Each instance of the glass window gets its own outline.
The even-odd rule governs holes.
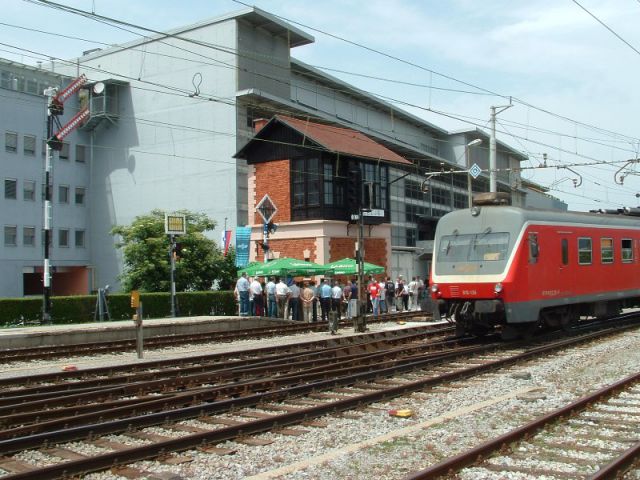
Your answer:
[[[36,182],[34,181],[24,181],[23,184],[23,200],[28,201],[35,201],[36,186]]]
[[[601,238],[601,262],[604,264],[608,264],[613,263],[614,259],[614,255],[613,238]]]
[[[86,161],[86,146],[84,145],[76,145],[76,152],[75,161],[79,163],[85,163]]]
[[[334,191],[333,187],[334,185],[334,181],[333,164],[329,163],[324,163],[324,178],[323,176],[324,183],[324,205],[334,205]]]
[[[23,245],[32,247],[35,246],[35,227],[25,227],[27,226],[23,227]]]
[[[628,263],[633,262],[633,250],[632,246],[633,244],[632,239],[621,239],[621,258],[623,263]]]
[[[69,186],[64,185],[60,185],[58,191],[58,199],[59,203],[69,203]]]
[[[85,202],[86,189],[82,187],[76,187],[75,190],[75,204],[80,205],[84,204]]]
[[[33,79],[28,79],[26,82],[26,92],[32,94],[38,94],[38,84],[37,80]]]
[[[440,241],[438,261],[447,262],[490,261],[502,261],[506,260],[509,246],[509,233],[505,232],[497,233],[486,233],[443,236]]]
[[[568,239],[562,239],[561,242],[561,248],[562,264],[564,265],[568,265],[569,261]]]
[[[5,150],[8,152],[16,153],[17,151],[18,136],[17,133],[11,132],[6,132],[5,135]]]
[[[23,151],[25,155],[34,156],[35,156],[36,146],[36,137],[31,135],[24,135],[23,140]]]
[[[59,153],[59,158],[63,160],[68,160],[69,158],[70,152],[70,148],[69,143],[65,142],[62,143],[62,148]]]
[[[305,178],[304,173],[304,159],[297,159],[292,162],[293,169],[291,173],[293,181],[293,192],[292,207],[301,207],[305,205],[305,193],[304,182]]]
[[[58,246],[61,247],[69,247],[69,230],[67,229],[59,229],[58,232]]]
[[[319,158],[311,158],[307,160],[307,176],[308,180],[307,185],[307,205],[312,206],[318,206],[320,203],[320,162]]]
[[[85,245],[85,231],[83,230],[76,230],[75,233],[75,246],[78,247],[84,247]]]
[[[442,188],[436,187],[432,187],[432,202],[441,205],[450,206],[451,202],[451,195],[449,190]]]
[[[578,256],[580,265],[587,265],[592,263],[592,239],[584,237],[582,238],[578,238]]]
[[[17,199],[17,180],[15,179],[5,179],[4,182],[4,198],[7,199]]]
[[[10,226],[4,225],[4,246],[17,246],[17,226]]]

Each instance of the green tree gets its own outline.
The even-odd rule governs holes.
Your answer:
[[[164,211],[154,209],[150,214],[139,216],[128,226],[116,226],[111,230],[111,234],[119,237],[117,247],[122,249],[124,257],[124,271],[120,277],[124,291],[137,290],[149,292],[170,291],[170,237],[164,233]],[[176,238],[182,247],[180,258],[176,262],[175,278],[177,291],[197,291],[208,290],[215,285],[222,289],[230,288],[236,276],[237,271],[235,266],[233,253],[224,257],[222,251],[214,241],[206,237],[203,233],[214,229],[216,223],[204,214],[185,211],[179,211],[186,217],[187,233]]]

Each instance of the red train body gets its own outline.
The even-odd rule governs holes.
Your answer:
[[[571,325],[582,315],[599,316],[616,313],[623,307],[637,305],[640,299],[639,249],[640,245],[640,218],[621,215],[609,215],[524,209],[508,206],[476,206],[471,209],[459,210],[446,215],[439,222],[436,230],[432,268],[430,274],[431,296],[438,306],[438,313],[454,318],[460,333],[481,333],[502,324],[505,336],[542,325],[555,327]]]

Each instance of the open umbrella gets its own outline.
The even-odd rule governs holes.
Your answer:
[[[246,271],[247,275],[264,277],[265,276],[282,276],[287,275],[291,276],[314,275],[323,275],[332,271],[321,265],[291,258],[281,258],[265,263],[260,263],[256,265],[251,265],[238,272]]]
[[[355,275],[357,272],[357,264],[355,259],[349,258],[345,258],[340,260],[323,265],[324,267],[332,270],[335,275]],[[365,262],[364,263],[364,274],[380,274],[385,272],[385,268],[380,266]]]

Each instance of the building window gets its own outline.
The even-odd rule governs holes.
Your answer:
[[[4,198],[7,199],[17,199],[17,180],[15,179],[5,179],[4,182]]]
[[[601,262],[604,264],[608,264],[613,263],[614,259],[614,255],[613,238],[601,238]]]
[[[332,163],[324,163],[324,175],[323,179],[324,185],[323,184],[324,196],[324,204],[329,206],[334,204],[334,171]]]
[[[23,151],[24,155],[35,156],[36,146],[36,137],[31,135],[24,135],[23,140]]]
[[[17,151],[18,137],[17,133],[11,132],[6,132],[5,135],[5,150],[8,152],[16,153]]]
[[[432,202],[438,204],[446,206],[451,206],[451,195],[449,190],[443,188],[435,187],[435,185],[432,189]]]
[[[62,143],[62,148],[59,153],[59,158],[63,160],[68,160],[69,158],[70,152],[70,148],[69,143],[65,142]]]
[[[36,188],[36,184],[35,181],[24,181],[23,184],[23,200],[28,201],[35,201]]]
[[[85,231],[83,230],[75,230],[75,246],[80,248],[85,247]]]
[[[58,199],[59,203],[69,203],[69,186],[64,185],[60,185],[58,191]]]
[[[35,245],[35,227],[23,227],[23,245],[25,246],[34,247]]]
[[[295,159],[292,163],[293,196],[292,207],[315,206],[320,206],[320,180],[321,176],[320,167],[320,158],[302,158],[300,159]]]
[[[581,237],[583,238],[578,238],[578,256],[580,265],[587,265],[592,263],[592,238]]]
[[[76,152],[75,161],[79,163],[85,163],[86,161],[86,146],[84,145],[76,145]]]
[[[629,263],[633,262],[633,256],[632,239],[621,239],[621,258],[623,263]]]
[[[4,225],[4,246],[17,246],[17,226],[10,226]]]
[[[69,230],[67,229],[59,229],[58,232],[58,246],[61,247],[69,247]]]
[[[455,209],[467,208],[468,204],[468,199],[467,195],[455,192],[454,191],[453,197],[454,205],[453,205]]]
[[[76,187],[75,190],[75,204],[78,205],[83,205],[85,202],[86,189],[82,187]]]

